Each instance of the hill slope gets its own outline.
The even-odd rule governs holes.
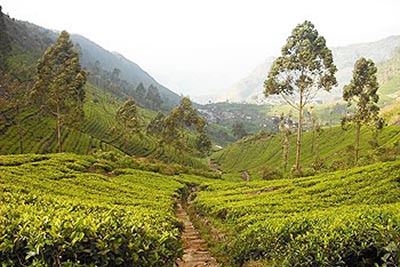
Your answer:
[[[123,143],[122,136],[112,131],[114,124],[114,119],[117,109],[122,103],[122,101],[108,93],[102,91],[88,83],[85,88],[86,94],[86,98],[84,106],[85,116],[85,120],[79,126],[79,130],[72,128],[65,128],[62,135],[64,151],[80,154],[87,154],[99,150],[103,150],[120,151]],[[56,147],[55,122],[54,118],[44,117],[39,114],[35,108],[27,108],[17,120],[22,122],[20,127],[23,132],[22,140],[18,129],[14,121],[15,113],[11,111],[0,111],[0,132],[1,136],[0,143],[0,154],[29,153],[53,153],[57,151]],[[188,166],[202,168],[206,167],[203,161],[186,154],[182,157],[171,147],[167,145],[160,145],[156,138],[144,135],[141,136],[135,135],[131,139],[124,152],[137,157],[149,157],[167,162],[183,163]],[[143,124],[147,124],[154,115],[154,112],[139,108],[139,112]],[[22,152],[21,149],[20,141],[22,141]]]
[[[262,133],[257,135],[246,138],[228,146],[222,150],[217,152],[212,155],[213,160],[215,160],[225,172],[234,173],[238,173],[244,170],[248,170],[255,177],[260,177],[265,167],[281,169],[282,161],[281,139],[279,134]],[[339,127],[323,128],[319,143],[320,151],[319,156],[325,163],[325,168],[331,168],[335,169],[335,166],[352,160],[353,156],[352,152],[348,148],[354,144],[354,131],[351,129],[344,131]],[[378,135],[378,144],[383,147],[392,147],[397,141],[397,146],[400,141],[400,127],[396,126],[385,127]],[[316,152],[311,152],[312,140],[312,132],[305,132],[303,136],[301,158],[303,167],[310,167],[315,160]],[[361,141],[360,145],[361,149],[361,163],[375,160],[372,154],[372,147],[370,143],[372,136],[372,132],[364,127],[361,136]],[[290,139],[289,154],[289,171],[295,162],[296,136],[292,135]]]

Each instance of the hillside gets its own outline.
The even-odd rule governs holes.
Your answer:
[[[334,57],[334,61],[338,69],[336,76],[338,81],[338,86],[332,90],[330,94],[322,94],[317,97],[323,101],[332,100],[337,98],[341,98],[342,88],[351,78],[353,66],[355,61],[362,56],[374,60],[378,65],[386,61],[390,61],[397,48],[400,47],[400,36],[392,36],[375,42],[359,44],[357,44],[341,47],[334,47],[332,50]],[[268,59],[254,69],[254,70],[249,76],[244,78],[225,91],[218,100],[223,102],[227,99],[234,102],[265,103],[275,103],[279,101],[279,98],[273,98],[266,100],[263,94],[263,85],[268,73],[269,69],[273,62],[274,58],[268,58]],[[383,71],[380,71],[380,76],[382,77],[386,75]]]
[[[175,105],[179,102],[180,96],[160,84],[146,72],[134,63],[117,53],[112,53],[101,47],[95,43],[82,36],[72,34],[71,38],[80,52],[80,60],[83,67],[93,74],[97,73],[96,66],[96,62],[100,63],[100,68],[106,72],[110,73],[115,69],[120,70],[120,78],[128,83],[126,93],[131,96],[134,96],[136,87],[141,83],[147,88],[152,85],[157,87],[166,106],[169,108]],[[39,57],[44,53],[45,49],[55,42],[58,33],[27,22],[20,21],[3,15],[8,34],[13,44],[13,55],[10,61],[16,72],[22,66],[33,67]],[[107,77],[101,77],[107,80]]]
[[[261,133],[256,135],[248,137],[226,147],[222,150],[215,153],[210,157],[219,164],[223,171],[239,175],[240,171],[247,170],[255,178],[261,176],[264,169],[266,168],[282,170],[282,156],[281,139],[279,134]],[[351,162],[353,155],[349,149],[354,143],[354,129],[349,129],[345,132],[340,126],[329,128],[330,127],[323,128],[319,141],[319,157],[324,163],[323,169],[334,169],[340,166],[345,167],[347,162]],[[361,162],[374,162],[378,156],[386,156],[389,158],[393,155],[385,154],[385,148],[393,148],[394,145],[398,146],[400,138],[400,127],[396,126],[387,126],[378,135],[378,143],[382,150],[378,152],[374,152],[370,142],[372,139],[372,132],[364,127],[361,136],[361,141],[360,145],[361,149]],[[305,132],[302,141],[301,159],[304,168],[310,168],[315,159],[316,150],[311,151],[313,134],[310,132]],[[295,144],[296,136],[292,135],[290,139],[289,154],[289,171],[295,160]]]
[[[398,48],[390,59],[386,61],[379,66],[378,71],[379,82],[381,85],[380,91],[383,95],[391,98],[396,100],[400,98],[400,48]]]
[[[103,150],[120,151],[123,141],[120,134],[113,133],[114,120],[117,109],[123,102],[110,94],[98,89],[92,85],[88,84],[85,88],[86,94],[86,98],[84,106],[85,116],[85,121],[79,125],[79,130],[72,128],[66,128],[62,136],[65,152],[71,152],[79,154],[85,154],[92,153],[98,150]],[[55,122],[53,118],[45,117],[41,116],[36,109],[31,108],[24,111],[17,120],[21,122],[20,128],[23,129],[23,137],[21,140],[18,129],[15,125],[15,113],[8,111],[2,112],[0,119],[0,133],[2,137],[0,140],[0,154],[29,153],[52,153],[56,152],[57,141],[54,129]],[[202,168],[206,167],[203,161],[186,154],[183,159],[179,155],[173,148],[167,145],[160,145],[158,139],[146,135],[138,136],[137,135],[132,137],[124,153],[137,157],[149,157],[167,162],[184,163],[188,166]],[[140,109],[140,116],[145,126],[155,115],[154,112],[144,109]],[[22,152],[20,142],[22,139]]]

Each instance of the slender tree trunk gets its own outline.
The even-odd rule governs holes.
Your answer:
[[[302,127],[303,106],[303,96],[301,92],[300,94],[299,108],[298,123],[297,139],[296,144],[296,157],[295,168],[298,174],[299,172],[300,174],[300,157],[301,145]]]
[[[57,106],[57,115],[56,113],[57,119],[57,135],[58,149],[58,153],[62,153],[62,146],[61,133],[61,129],[62,125],[61,127],[62,122],[60,113],[59,106]]]
[[[354,164],[357,165],[359,154],[359,149],[360,133],[361,125],[360,123],[356,123],[356,128],[355,145],[355,151]]]

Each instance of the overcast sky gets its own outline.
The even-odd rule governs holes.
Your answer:
[[[115,0],[111,1],[67,0],[63,1],[51,0],[0,0],[4,12],[17,19],[26,20],[47,28],[81,34],[109,50],[118,52],[137,63],[159,81],[176,92],[193,96],[212,94],[227,88],[245,76],[269,56],[277,56],[287,37],[295,26],[307,19],[313,22],[321,35],[325,36],[329,46],[340,46],[356,43],[374,41],[392,35],[400,35],[400,0],[337,0],[333,1],[313,0],[279,0],[275,1],[259,0],[197,0]]]

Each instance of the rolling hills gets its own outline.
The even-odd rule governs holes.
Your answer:
[[[302,146],[302,171],[292,175],[290,169],[295,159],[295,134],[289,136],[289,169],[282,171],[282,140],[277,130],[278,114],[290,112],[283,106],[220,103],[202,106],[196,105],[214,124],[207,125],[207,131],[227,146],[208,157],[198,146],[193,132],[203,133],[203,122],[187,99],[155,128],[172,132],[166,139],[146,133],[146,127],[159,110],[166,112],[180,97],[158,83],[137,65],[118,54],[109,52],[79,34],[72,37],[83,64],[91,73],[84,89],[84,106],[85,118],[75,125],[65,125],[62,135],[64,152],[56,154],[55,120],[41,112],[39,107],[31,102],[17,107],[11,104],[19,103],[18,94],[8,97],[8,88],[21,90],[32,88],[36,60],[55,39],[56,33],[34,25],[5,17],[13,48],[6,65],[0,55],[0,75],[4,75],[4,88],[0,88],[0,125],[0,266],[5,267],[45,266],[66,267],[120,266],[124,267],[175,266],[183,267],[200,266],[254,267],[261,266],[346,267],[392,267],[400,265],[400,149],[399,104],[393,101],[399,97],[398,87],[400,50],[392,53],[398,37],[389,38],[379,43],[342,48],[342,66],[352,65],[352,60],[364,52],[381,59],[380,76],[386,106],[383,115],[390,124],[377,133],[366,127],[362,127],[359,162],[354,164],[354,129],[348,125],[346,130],[334,125],[347,110],[343,105],[325,104],[315,108],[323,125],[319,133],[304,131]],[[127,97],[136,96],[139,83],[144,87],[157,86],[167,106],[158,105],[148,108],[145,101],[131,104],[127,113],[138,110],[139,117],[127,117],[144,126],[139,133],[132,133],[128,142],[124,142],[123,133],[115,129],[116,112]],[[248,132],[257,132],[258,127],[269,129],[236,141],[226,130],[235,121],[247,121]],[[311,113],[309,109],[304,129],[309,130]],[[8,81],[10,72],[19,83]],[[287,125],[294,131],[296,126],[288,120]],[[66,71],[60,66],[61,80]],[[241,176],[246,170],[250,177]],[[207,145],[209,140],[199,139]],[[214,263],[206,264],[211,257]]]
[[[79,154],[89,154],[99,150],[109,151],[114,151],[131,155],[137,157],[147,157],[160,160],[169,163],[180,163],[184,162],[187,166],[203,169],[207,168],[204,160],[186,154],[182,157],[171,147],[167,145],[160,145],[157,138],[145,135],[134,135],[123,153],[121,149],[123,143],[122,136],[112,131],[114,124],[114,118],[117,109],[123,101],[89,84],[85,87],[86,95],[86,100],[84,105],[85,115],[85,120],[76,128],[66,128],[63,132],[64,152],[71,152]],[[21,150],[19,128],[14,125],[14,120],[15,113],[10,111],[3,112],[1,120],[0,132],[2,137],[0,140],[0,154],[29,153],[52,153],[56,152],[56,137],[54,129],[55,125],[54,119],[41,116],[37,109],[29,108],[24,111],[18,119],[21,123],[20,129],[23,128],[22,151]],[[140,109],[140,115],[142,119],[142,123],[145,125],[155,116],[154,112],[144,109]]]

